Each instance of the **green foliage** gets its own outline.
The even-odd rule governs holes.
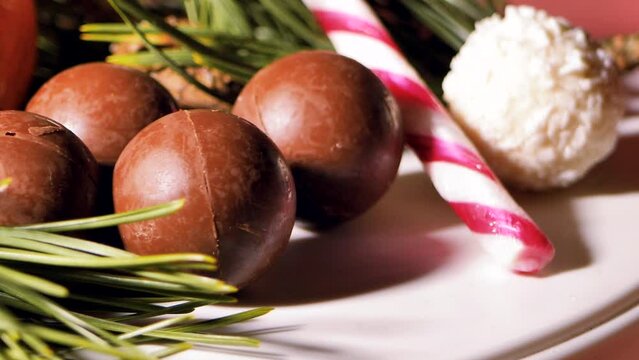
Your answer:
[[[133,54],[113,55],[108,61],[131,66],[169,67],[199,89],[228,102],[233,102],[233,96],[208,87],[189,74],[187,68],[191,66],[203,66],[217,69],[229,75],[238,83],[245,83],[260,69],[282,56],[305,49],[331,49],[331,44],[301,1],[295,0],[184,0],[184,12],[185,20],[178,24],[169,24],[166,19],[130,0],[108,0],[123,20],[125,24],[86,24],[81,29],[84,40],[117,43],[143,44],[147,49]]]
[[[215,259],[203,254],[174,254],[139,256],[120,249],[55,232],[79,231],[145,220],[171,214],[182,207],[183,200],[178,201],[130,212],[89,218],[15,227],[0,227],[0,359],[59,359],[72,357],[72,350],[84,349],[126,359],[156,359],[189,349],[194,344],[242,346],[257,346],[259,342],[254,338],[213,334],[211,330],[257,317],[269,312],[271,308],[259,308],[213,319],[195,320],[190,313],[200,306],[235,302],[229,295],[237,289],[220,280],[194,273],[213,272],[217,268]],[[154,353],[145,352],[137,345],[151,343],[167,345],[161,351]],[[1,180],[2,186],[10,186],[8,180]]]
[[[459,49],[473,30],[476,22],[495,13],[503,9],[505,0],[487,0],[483,1],[471,0],[400,0],[402,4],[410,10],[414,17],[455,50]]]

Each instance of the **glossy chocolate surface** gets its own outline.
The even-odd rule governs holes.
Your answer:
[[[127,145],[114,169],[114,198],[116,211],[121,212],[182,198],[186,200],[184,207],[176,214],[150,221],[119,226],[126,248],[138,254],[149,254],[175,252],[201,252],[217,256],[220,267],[219,276],[236,286],[242,286],[263,271],[283,249],[288,242],[295,218],[295,190],[292,178],[279,151],[266,135],[247,121],[220,111],[196,110],[177,112],[164,117],[145,128]]]
[[[359,215],[373,205],[386,192],[396,175],[403,147],[403,138],[398,110],[394,100],[374,74],[356,61],[331,52],[307,51],[286,57],[259,71],[241,93],[233,109],[234,113],[252,122],[265,131],[279,147],[291,168],[295,179],[298,198],[298,215],[303,219],[320,224],[346,220]]]
[[[58,123],[38,115],[17,111],[0,111],[0,179],[12,178],[10,185],[0,193],[0,225],[18,225],[86,216],[90,214],[95,198],[97,174],[97,164],[87,148],[75,135]]]
[[[166,89],[148,75],[130,68],[103,63],[87,63],[68,69],[58,74],[43,85],[28,103],[27,110],[50,118],[62,124],[77,135],[86,144],[101,165],[113,165],[124,147],[139,131],[154,120],[177,110],[177,105]]]

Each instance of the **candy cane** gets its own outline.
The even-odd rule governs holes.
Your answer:
[[[473,145],[463,133],[417,73],[408,63],[391,37],[364,0],[302,0],[311,11],[329,37],[338,53],[355,59],[376,73],[398,101],[402,112],[407,143],[417,154],[436,189],[473,233],[477,234],[481,245],[500,262],[514,271],[528,273],[537,272],[551,260],[554,254],[554,248],[547,238],[521,207],[515,202],[481,157]]]

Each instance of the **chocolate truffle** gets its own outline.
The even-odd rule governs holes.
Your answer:
[[[331,52],[319,51],[305,51],[285,57],[264,68],[254,76],[240,94],[233,108],[234,113],[252,122],[269,135],[281,150],[292,171],[296,184],[298,199],[298,216],[312,223],[323,225],[350,219],[362,213],[373,205],[386,192],[396,175],[403,148],[403,138],[398,109],[395,102],[379,79],[369,70],[354,60]]]
[[[87,148],[74,134],[56,122],[38,115],[19,111],[0,111],[0,179],[12,178],[9,186],[0,191],[0,225],[19,225],[70,218],[88,216],[92,208],[96,190],[97,164]]]
[[[218,276],[236,286],[242,286],[262,272],[287,245],[295,219],[295,190],[293,180],[278,149],[267,136],[249,122],[224,112],[209,110],[178,111],[162,118],[144,129],[127,145],[115,166],[113,193],[116,211],[121,212],[158,204],[181,198],[185,198],[185,205],[178,213],[154,220],[120,226],[120,232],[127,249],[138,254],[151,254],[177,252],[198,252],[210,254],[218,258],[220,268]]]
[[[100,165],[113,165],[124,147],[139,131],[154,120],[177,110],[177,105],[167,90],[147,74],[130,68],[103,63],[89,63],[76,66],[59,73],[42,86],[27,104],[27,111],[46,116],[60,123],[76,134],[88,146]]]

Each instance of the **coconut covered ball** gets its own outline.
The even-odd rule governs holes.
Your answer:
[[[504,16],[495,15],[477,23],[476,28],[451,64],[451,70],[443,82],[444,95],[454,117],[474,142],[498,176],[507,184],[521,188],[539,190],[567,186],[579,179],[612,151],[616,143],[616,125],[624,110],[617,72],[609,55],[588,38],[583,30],[571,27],[565,20],[552,17],[543,11],[524,6],[507,6]]]

